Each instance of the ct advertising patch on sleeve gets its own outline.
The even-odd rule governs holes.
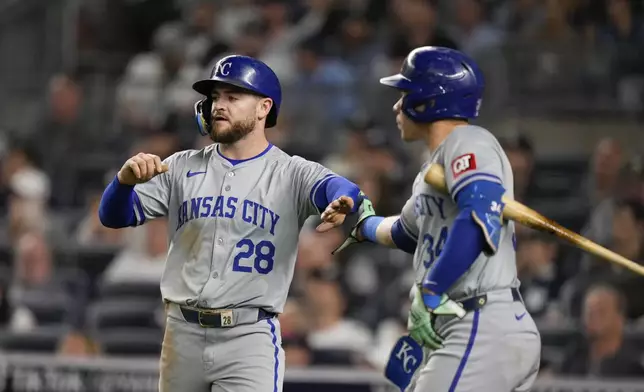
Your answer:
[[[453,176],[455,178],[461,175],[466,172],[476,169],[476,162],[475,155],[471,153],[468,153],[455,158],[452,162],[451,165]]]

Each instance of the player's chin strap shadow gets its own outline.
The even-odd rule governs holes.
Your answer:
[[[415,340],[409,336],[405,335],[398,339],[391,352],[385,370],[385,377],[392,383],[399,388],[401,392],[405,391],[411,383],[418,369],[424,362],[424,354],[422,346]]]

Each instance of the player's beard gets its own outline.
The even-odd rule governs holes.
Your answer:
[[[213,121],[212,130],[210,134],[211,140],[216,143],[227,144],[233,144],[243,139],[254,130],[257,120],[251,117],[244,120],[228,123],[229,125],[228,129],[218,129],[216,121]]]

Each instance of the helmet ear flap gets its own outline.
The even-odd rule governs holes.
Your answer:
[[[210,134],[212,129],[211,120],[212,101],[210,98],[206,98],[206,99],[196,102],[194,108],[195,112],[195,116],[200,134],[206,136]]]

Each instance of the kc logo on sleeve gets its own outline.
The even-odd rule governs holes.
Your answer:
[[[422,363],[424,358],[422,347],[414,339],[409,336],[402,336],[393,347],[387,364],[385,370],[385,377],[403,391],[408,387],[416,372]]]
[[[475,155],[471,153],[468,153],[455,158],[452,162],[451,165],[453,176],[455,178],[468,171],[475,170],[476,168],[476,162]]]

